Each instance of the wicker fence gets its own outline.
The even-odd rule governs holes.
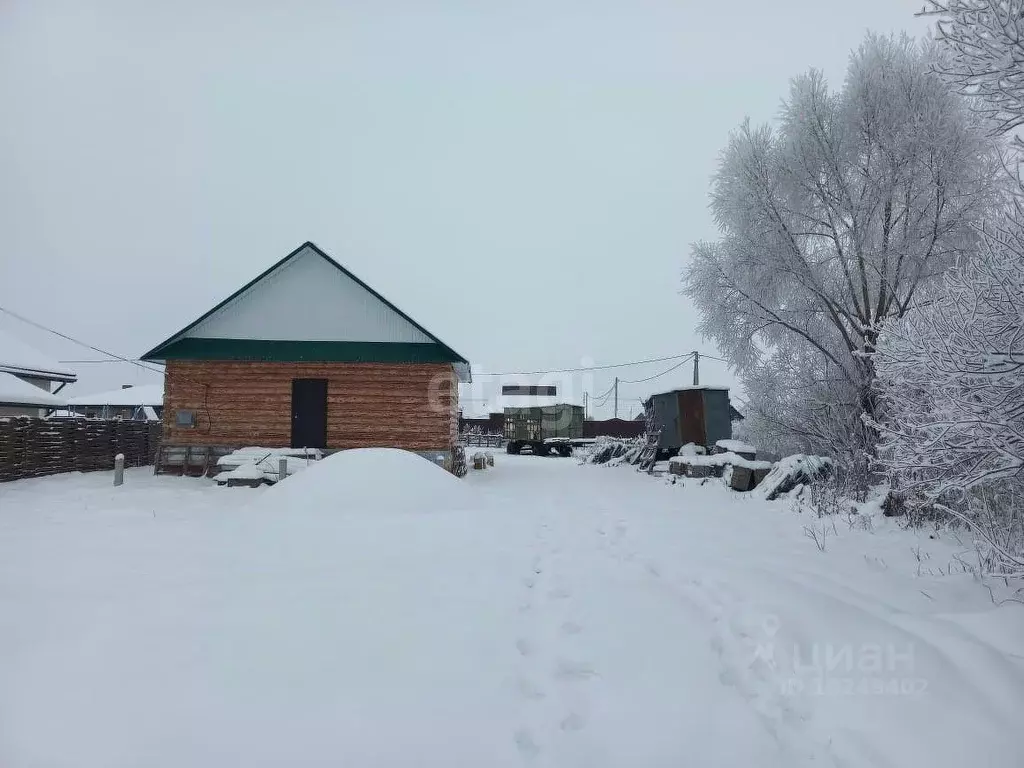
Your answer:
[[[77,419],[0,418],[0,482],[66,472],[108,470],[113,468],[115,454],[122,453],[125,457],[125,467],[151,465],[159,445],[162,427],[160,423],[113,420]]]

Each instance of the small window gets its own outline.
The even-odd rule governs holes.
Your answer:
[[[179,427],[195,427],[195,411],[191,410],[175,410],[175,424]]]

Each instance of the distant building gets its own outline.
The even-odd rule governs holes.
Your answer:
[[[66,401],[57,394],[64,386],[77,380],[75,373],[6,332],[0,331],[0,416],[43,416],[47,410],[64,406]]]
[[[84,416],[90,418],[114,419],[144,421],[160,421],[163,413],[163,396],[164,384],[126,385],[119,389],[87,395],[71,397],[67,399],[67,411],[58,415]]]

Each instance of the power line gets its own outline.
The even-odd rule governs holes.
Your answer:
[[[691,352],[685,358],[675,365],[674,365],[666,370],[654,375],[638,380],[620,380],[619,383],[643,383],[658,378],[679,368],[686,364],[693,355]]]
[[[663,372],[647,378],[638,380],[620,380],[620,383],[640,383],[657,378],[679,367],[694,354],[689,353],[611,364],[532,371],[500,372],[478,372],[474,375],[491,377],[498,376],[534,375],[604,370],[675,360],[680,360],[679,364]],[[30,319],[0,305],[0,311],[36,328],[113,359],[107,360],[77,360],[59,361],[66,364],[87,364],[117,362],[132,364],[144,370],[162,375],[164,371],[145,365],[136,359],[129,359],[87,343]],[[701,353],[703,357],[726,363],[724,359]]]
[[[112,353],[94,346],[32,320],[2,306],[0,306],[0,311],[11,316],[20,321],[39,329],[96,352],[126,363],[134,365],[151,372],[163,375],[164,372],[158,369],[149,367],[139,362]]]
[[[473,376],[505,376],[528,375],[539,375],[553,373],[576,372],[611,369],[679,359],[693,354],[687,353],[683,355],[676,355],[612,364],[534,371],[498,372],[493,373],[481,372],[474,372]]]

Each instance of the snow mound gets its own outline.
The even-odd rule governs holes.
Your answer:
[[[284,512],[309,510],[314,511],[428,512],[451,508],[466,490],[454,475],[420,455],[403,450],[388,448],[366,448],[340,451],[312,464],[308,468],[267,490],[262,496],[259,503]]]

